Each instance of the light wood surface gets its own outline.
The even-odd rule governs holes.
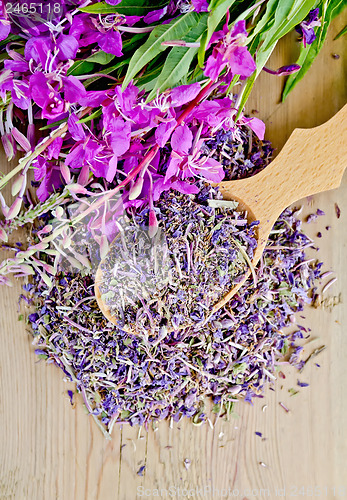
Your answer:
[[[282,489],[286,488],[285,498],[314,498],[343,499],[347,497],[347,392],[345,387],[347,378],[347,312],[344,285],[347,281],[346,260],[347,180],[345,176],[339,189],[315,196],[313,201],[303,201],[306,215],[320,207],[327,215],[307,226],[308,233],[314,237],[321,230],[323,237],[317,240],[325,270],[335,269],[339,280],[327,291],[320,308],[305,310],[306,319],[299,318],[301,323],[311,328],[311,342],[305,349],[308,354],[323,343],[327,348],[304,368],[299,377],[294,369],[284,369],[286,379],[276,381],[276,392],[268,390],[264,399],[256,401],[253,408],[246,404],[239,404],[238,417],[228,422],[220,420],[213,430],[207,425],[196,427],[184,421],[170,429],[166,422],[160,423],[158,430],[148,432],[127,426],[114,428],[112,441],[106,441],[90,417],[86,416],[80,399],[72,410],[67,394],[72,385],[64,383],[62,373],[56,367],[37,361],[30,338],[23,323],[18,321],[17,303],[20,285],[0,290],[0,340],[0,499],[31,500],[132,500],[136,498],[157,498],[154,488],[172,489],[165,498],[187,498],[185,488],[192,488],[195,495],[190,498],[226,498],[223,488],[230,488],[240,500],[262,498],[278,499]],[[343,56],[344,39],[332,40],[347,22],[346,15],[333,23],[328,34],[328,42],[304,81],[300,83],[284,104],[278,103],[283,79],[267,74],[261,75],[248,107],[249,111],[259,110],[258,116],[267,122],[267,135],[279,151],[294,128],[317,126],[333,116],[346,102],[346,60]],[[275,69],[294,60],[297,53],[294,34],[279,44],[268,65]],[[309,387],[299,388],[296,384],[298,379],[310,383]],[[334,206],[337,201],[341,209],[341,217],[337,220]],[[300,390],[296,396],[290,396],[287,390],[292,387]],[[141,465],[147,465],[142,477],[136,474]],[[290,409],[288,414],[278,403],[282,402]],[[184,466],[185,458],[191,460],[188,469]],[[340,59],[333,59],[332,53],[340,54]],[[265,439],[254,434],[260,431]],[[215,489],[214,495],[208,489]]]

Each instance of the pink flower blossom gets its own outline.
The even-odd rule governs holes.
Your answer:
[[[205,178],[214,182],[220,182],[224,177],[224,173],[222,165],[217,161],[209,157],[202,154],[200,150],[203,140],[193,140],[193,134],[187,125],[181,125],[172,133],[171,142],[172,151],[170,160],[165,177],[165,182],[168,182],[171,178],[178,179],[184,179],[196,176]]]
[[[238,22],[234,25],[233,29],[229,31],[228,26],[228,19],[222,31],[217,32],[211,37],[210,45],[215,44],[212,55],[208,57],[205,68],[204,74],[214,80],[216,80],[222,71],[226,68],[227,72],[233,75],[239,75],[244,78],[249,76],[255,71],[256,67],[254,60],[248,50],[245,46],[247,37],[247,33],[244,20]]]

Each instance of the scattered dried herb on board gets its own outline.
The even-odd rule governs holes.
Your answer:
[[[320,275],[321,264],[306,260],[305,249],[313,244],[300,229],[301,221],[297,219],[294,211],[287,209],[275,224],[262,260],[257,270],[257,287],[250,278],[228,305],[216,313],[203,328],[191,328],[167,334],[161,341],[142,338],[127,333],[107,322],[99,310],[93,295],[93,279],[89,276],[58,275],[50,291],[37,274],[34,278],[34,282],[26,287],[33,302],[38,304],[37,311],[29,316],[33,331],[36,353],[48,362],[58,364],[69,380],[76,382],[77,390],[82,394],[86,407],[108,436],[116,422],[126,422],[148,426],[153,421],[169,418],[177,421],[186,415],[197,425],[212,417],[206,411],[206,398],[213,399],[215,418],[230,414],[236,401],[243,399],[250,402],[256,397],[261,397],[267,384],[274,382],[277,363],[287,352],[295,347],[297,339],[303,338],[303,329],[297,326],[294,332],[284,328],[292,325],[293,315],[311,302],[310,293]]]

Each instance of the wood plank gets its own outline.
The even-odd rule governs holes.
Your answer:
[[[347,234],[344,230],[347,216],[347,177],[339,190],[315,197],[312,206],[304,201],[306,214],[319,207],[328,214],[307,228],[314,237],[319,230],[324,236],[318,241],[326,269],[335,269],[339,281],[329,289],[322,308],[305,310],[305,324],[312,328],[312,337],[318,337],[311,348],[326,343],[327,349],[308,365],[299,377],[294,369],[285,369],[286,379],[277,381],[277,392],[267,391],[265,398],[256,402],[253,408],[245,404],[238,406],[239,418],[227,422],[220,420],[213,430],[207,425],[196,427],[184,421],[170,429],[168,423],[161,422],[157,431],[141,432],[142,439],[138,439],[138,429],[127,427],[115,427],[111,443],[105,440],[91,418],[86,416],[80,400],[72,410],[67,394],[68,386],[59,370],[36,360],[24,323],[17,321],[17,298],[20,292],[20,285],[0,290],[0,343],[0,498],[22,500],[80,500],[132,500],[140,497],[141,486],[152,492],[145,498],[155,498],[152,488],[165,488],[178,496],[178,488],[207,488],[192,498],[223,498],[222,488],[234,490],[234,498],[277,498],[276,488],[286,488],[286,497],[295,493],[295,487],[305,486],[306,497],[310,496],[310,488],[320,487],[316,498],[344,498],[347,493],[345,466],[347,459],[347,399],[344,385],[347,375],[345,358],[347,338],[343,330],[347,320],[346,298],[343,286],[347,280],[346,261]],[[283,80],[267,74],[261,75],[248,106],[248,110],[259,109],[258,116],[266,120],[268,136],[279,150],[294,127],[311,127],[326,121],[346,102],[346,59],[343,55],[344,38],[333,42],[333,38],[346,23],[346,16],[335,21],[329,31],[327,44],[304,81],[300,83],[284,104],[278,103]],[[297,47],[292,45],[293,34],[281,42],[271,58],[269,66],[275,68],[293,61]],[[288,392],[289,387],[296,387],[297,377],[311,385],[292,397]],[[341,292],[342,304],[329,308],[329,302]],[[337,220],[334,208],[335,201],[340,205],[342,216]],[[141,465],[147,465],[143,476],[136,475]],[[287,413],[279,405],[280,400],[291,410]],[[184,465],[184,459],[192,461],[188,471]],[[265,440],[255,435],[255,431],[262,431]],[[331,53],[340,53],[340,59],[333,59]],[[220,489],[214,496],[208,489]],[[345,494],[337,489],[344,486]]]

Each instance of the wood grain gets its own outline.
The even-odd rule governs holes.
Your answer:
[[[171,489],[171,498],[178,498],[178,488],[193,488],[194,498],[218,499],[226,497],[221,489],[230,487],[237,499],[280,498],[280,491],[275,488],[286,488],[285,498],[305,497],[342,499],[347,497],[346,463],[347,459],[347,400],[345,386],[347,374],[346,296],[343,285],[347,282],[346,260],[347,180],[345,175],[340,189],[316,196],[311,204],[303,201],[307,214],[319,207],[327,214],[306,228],[313,237],[320,230],[324,236],[316,241],[327,269],[335,269],[339,281],[329,289],[321,307],[306,310],[304,324],[311,327],[312,342],[307,347],[307,354],[323,343],[328,347],[318,357],[307,365],[299,378],[311,385],[304,388],[297,387],[297,371],[285,369],[286,379],[277,381],[276,393],[270,390],[252,406],[239,404],[238,417],[228,422],[219,420],[213,430],[207,425],[196,427],[184,421],[170,429],[166,422],[160,423],[157,431],[147,432],[126,426],[114,429],[112,442],[105,440],[91,418],[85,415],[80,399],[73,410],[66,393],[71,384],[66,384],[58,368],[37,361],[25,325],[17,320],[17,303],[20,285],[0,290],[0,341],[0,498],[20,500],[132,500],[136,498],[156,498],[154,488]],[[261,75],[248,106],[249,110],[256,109],[267,124],[267,135],[279,150],[295,127],[315,127],[332,116],[346,103],[346,59],[343,55],[344,39],[332,40],[347,22],[343,16],[330,27],[326,45],[304,81],[299,84],[284,104],[278,103],[283,80],[267,74]],[[297,48],[289,36],[281,42],[271,58],[269,65],[275,69],[294,60]],[[336,201],[340,205],[342,217],[337,221],[334,205]],[[291,386],[300,390],[296,396],[290,396],[288,390]],[[136,475],[141,465],[146,465],[144,476]],[[278,403],[283,402],[291,410],[287,414]],[[192,461],[188,471],[184,466],[184,459]],[[304,487],[306,495],[299,495],[298,487]],[[147,488],[142,497],[137,487]],[[340,53],[340,59],[333,59],[332,53]],[[265,439],[254,435],[259,430]]]

